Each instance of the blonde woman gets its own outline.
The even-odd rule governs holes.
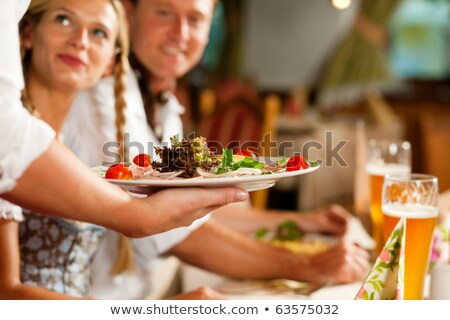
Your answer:
[[[124,75],[128,67],[127,63],[128,41],[125,27],[123,10],[119,1],[109,0],[81,1],[74,0],[35,0],[31,5],[20,24],[21,45],[25,85],[22,95],[22,102],[31,114],[45,121],[58,133],[61,129],[75,95],[81,90],[93,86],[107,72],[111,69],[116,79],[116,108],[118,116],[117,127],[119,142],[123,126],[125,103],[122,96],[125,89]],[[4,215],[0,221],[0,242],[3,254],[0,266],[2,276],[1,293],[3,298],[64,298],[55,292],[81,297],[86,295],[89,287],[89,264],[104,231],[103,227],[56,218],[52,218],[28,211],[16,208],[13,215]]]

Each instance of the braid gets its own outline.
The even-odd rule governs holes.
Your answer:
[[[124,128],[126,120],[125,113],[126,106],[125,95],[127,76],[129,69],[128,57],[129,51],[129,46],[128,31],[123,7],[119,1],[111,0],[119,19],[119,34],[117,40],[116,47],[119,51],[116,56],[115,63],[113,71],[114,81],[115,108],[116,118],[115,124],[116,128],[116,138],[119,145],[119,154],[123,162],[128,161],[127,148],[124,141]],[[131,241],[123,235],[119,235],[118,244],[118,255],[114,264],[110,271],[113,275],[122,273],[126,271],[133,271],[135,268],[135,261]]]
[[[127,161],[128,155],[124,140],[124,128],[126,120],[125,114],[126,104],[125,98],[124,96],[126,88],[126,83],[127,79],[126,75],[129,69],[127,54],[121,52],[117,57],[113,72],[115,80],[114,88],[116,121],[115,120],[116,130],[116,138],[119,145],[119,153],[123,162]],[[118,246],[118,256],[110,272],[114,275],[123,273],[125,271],[133,271],[135,267],[135,261],[131,243],[129,239],[122,235],[119,235]]]
[[[124,127],[126,119],[125,115],[126,103],[124,96],[126,88],[126,75],[129,68],[127,55],[119,54],[116,61],[114,68],[115,85],[114,86],[116,122],[115,122],[117,134],[116,138],[119,143],[119,153],[122,160],[127,162],[128,154],[124,141]],[[118,246],[118,256],[111,270],[112,275],[120,274],[127,270],[130,271],[134,270],[135,265],[135,261],[131,243],[129,239],[122,235],[119,235]]]
[[[124,95],[126,88],[126,74],[128,70],[128,62],[126,57],[119,55],[114,68],[115,86],[114,84],[115,106],[116,119],[115,123],[117,132],[116,135],[117,142],[119,143],[119,151],[120,157],[124,163],[128,160],[127,149],[124,142],[124,128],[126,119],[125,116],[126,103]]]

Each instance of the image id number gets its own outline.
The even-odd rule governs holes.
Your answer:
[[[276,314],[311,314],[309,315],[318,314],[331,314],[335,315],[339,314],[338,311],[338,305],[322,305],[318,304],[316,305],[277,305],[276,310]]]

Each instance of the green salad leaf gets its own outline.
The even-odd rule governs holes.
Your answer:
[[[283,240],[298,240],[302,237],[303,233],[301,232],[299,227],[295,221],[291,220],[288,220],[284,222],[279,224],[277,228],[276,235],[276,239]]]
[[[266,236],[269,231],[269,229],[264,227],[259,229],[254,232],[254,237],[257,239],[262,239]]]
[[[246,157],[242,160],[237,162],[233,162],[233,154],[232,149],[223,148],[222,165],[216,169],[215,173],[220,174],[232,171],[235,171],[240,168],[251,168],[260,169],[264,168],[264,163],[257,161],[250,157]]]
[[[197,137],[178,140],[177,136],[170,137],[171,143],[171,147],[164,146],[162,147],[155,147],[155,152],[161,159],[152,163],[152,167],[161,172],[166,172],[183,171],[182,177],[190,177],[194,176],[196,172],[196,168],[201,168],[205,170],[209,170],[219,164],[218,161],[208,147],[206,138],[202,137]]]
[[[228,168],[233,162],[233,153],[232,149],[224,148],[223,150],[222,167],[223,168]]]

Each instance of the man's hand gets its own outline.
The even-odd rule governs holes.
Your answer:
[[[352,243],[347,241],[342,241],[338,244],[330,248],[326,251],[310,257],[308,267],[310,272],[309,281],[321,282],[330,281],[335,284],[348,283],[364,279],[370,269],[369,258],[369,254],[364,250]]]
[[[336,204],[334,204],[327,207],[319,209],[311,213],[298,215],[296,220],[301,230],[306,233],[319,233],[332,235],[337,236],[342,236],[346,233],[348,226],[348,222],[351,216],[349,212],[341,206]]]

